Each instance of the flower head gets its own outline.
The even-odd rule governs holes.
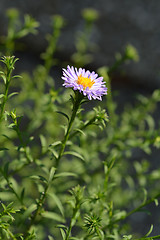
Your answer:
[[[89,100],[94,99],[102,100],[102,95],[106,95],[107,93],[107,89],[105,85],[105,82],[103,82],[103,77],[98,77],[98,73],[97,75],[94,71],[91,72],[87,70],[80,68],[78,69],[73,67],[67,66],[67,69],[63,69],[63,74],[62,78],[64,81],[63,87],[64,86],[67,88],[73,88],[73,90],[79,90],[83,95],[88,97]]]

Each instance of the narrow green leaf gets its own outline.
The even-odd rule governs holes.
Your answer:
[[[116,220],[118,220],[126,216],[126,211],[122,210],[124,211],[120,211],[114,214],[115,221]]]
[[[47,146],[46,138],[42,135],[40,135],[40,139],[42,147]]]
[[[146,237],[150,235],[153,230],[153,224],[151,224],[151,226],[149,230],[145,236]]]
[[[4,210],[6,210],[6,206],[1,202],[1,204]]]
[[[54,238],[53,237],[49,235],[48,238],[50,240],[54,240]]]
[[[63,173],[55,174],[54,178],[62,177],[66,177],[70,176],[77,177],[77,174],[69,172],[61,172]]]
[[[50,183],[53,179],[55,172],[56,169],[53,167],[51,167],[49,175],[48,183]]]
[[[67,230],[67,227],[65,225],[61,224],[57,224],[56,226],[57,228],[61,228]]]
[[[4,151],[9,150],[8,148],[0,148],[0,151]]]
[[[67,114],[63,112],[59,111],[55,111],[58,113],[62,115],[67,118],[67,119],[69,122],[69,118]]]
[[[66,238],[66,233],[65,232],[61,227],[60,230],[63,240],[67,239]]]
[[[81,160],[85,161],[84,157],[78,153],[73,151],[68,151],[63,154],[65,155],[72,155],[76,157],[81,159]]]
[[[4,94],[0,94],[0,98],[3,98],[4,96]]]
[[[143,190],[144,196],[143,202],[144,204],[147,200],[147,194],[148,194],[146,189],[145,188],[141,189]]]
[[[1,135],[3,136],[9,140],[13,141],[12,140],[12,139],[6,135],[5,134]]]
[[[62,204],[59,198],[53,193],[48,193],[48,194],[53,200],[57,206],[60,211],[62,215],[63,217],[64,215],[64,209]]]
[[[42,154],[46,152],[47,148],[47,143],[46,138],[42,135],[40,135],[40,139],[42,148]]]
[[[7,82],[6,77],[4,74],[4,72],[1,76],[5,84],[6,84],[6,80]]]
[[[41,215],[46,218],[52,219],[59,222],[65,222],[63,217],[59,215],[56,213],[51,212],[47,211],[46,211],[41,214]]]
[[[154,201],[156,206],[160,205],[159,204],[158,199],[155,199]]]
[[[73,105],[74,103],[74,98],[71,94],[70,96],[70,100],[72,103]]]
[[[24,187],[21,192],[20,199],[21,197],[21,201],[23,201],[24,197],[25,189]]]
[[[11,97],[18,94],[18,92],[14,92],[10,94],[9,93],[8,98],[12,98]]]
[[[41,182],[47,183],[47,181],[43,176],[37,175],[33,175],[31,176],[28,177],[35,180],[43,181]]]
[[[79,240],[79,238],[75,237],[71,237],[68,239],[73,240]]]
[[[128,240],[132,239],[132,235],[123,235],[123,240]]]
[[[8,126],[8,128],[12,128],[16,125],[13,123],[12,123]]]
[[[4,167],[4,170],[3,171],[6,178],[8,175],[9,164],[11,163],[7,162]]]
[[[22,76],[18,75],[14,75],[12,78],[12,79],[17,78],[22,78]]]
[[[55,149],[49,148],[47,149],[52,153],[55,158],[58,158],[58,154],[57,151],[53,150]]]
[[[85,136],[87,134],[83,133],[85,132],[80,129],[74,129],[74,131],[78,132]]]
[[[36,210],[37,206],[36,204],[31,204],[23,214],[21,215],[22,219],[23,220],[27,219],[31,214],[32,212]]]
[[[54,147],[59,145],[63,143],[61,141],[57,141],[53,143],[48,146],[53,146]]]

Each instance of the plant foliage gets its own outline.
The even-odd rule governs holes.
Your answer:
[[[45,239],[82,240],[96,239],[105,240],[129,240],[160,239],[160,235],[153,235],[154,225],[144,226],[143,221],[139,224],[145,228],[146,235],[132,227],[132,217],[143,211],[146,217],[150,210],[149,206],[154,203],[158,209],[160,194],[160,166],[154,166],[151,161],[153,153],[160,148],[159,120],[154,117],[160,98],[160,90],[156,89],[150,96],[138,95],[136,102],[130,106],[126,104],[123,110],[119,111],[119,106],[113,96],[111,89],[111,81],[113,72],[127,61],[138,60],[138,53],[133,46],[127,45],[123,52],[117,55],[112,67],[103,66],[97,70],[103,76],[108,90],[108,95],[100,102],[83,99],[71,90],[66,90],[61,87],[62,81],[57,72],[57,79],[53,79],[52,72],[55,66],[64,66],[64,63],[57,60],[55,54],[58,48],[58,40],[65,22],[61,16],[55,15],[52,19],[52,33],[47,37],[48,45],[45,52],[41,54],[42,64],[38,64],[32,73],[26,72],[16,74],[16,66],[21,60],[16,57],[18,42],[28,34],[37,34],[39,23],[30,16],[26,15],[22,24],[18,10],[11,9],[7,11],[8,20],[8,32],[6,36],[1,37],[0,92],[0,234],[1,240],[41,240]],[[98,13],[92,9],[85,9],[82,14],[84,22],[84,30],[76,34],[75,51],[70,61],[77,66],[84,66],[93,60],[91,35]],[[56,82],[60,83],[57,88]]]

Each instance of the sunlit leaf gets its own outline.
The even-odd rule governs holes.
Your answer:
[[[81,160],[85,161],[84,157],[78,153],[73,151],[67,151],[63,154],[66,155],[71,155],[81,159]]]
[[[56,213],[48,211],[46,211],[41,214],[41,215],[46,218],[52,219],[59,222],[65,222],[64,218]]]
[[[23,220],[28,218],[31,214],[33,212],[36,210],[37,206],[36,204],[31,204],[24,212],[21,216],[21,217]]]
[[[31,179],[36,180],[43,181],[41,182],[47,183],[47,181],[43,176],[37,175],[28,176],[31,178]]]
[[[59,141],[57,141],[49,145],[52,146],[54,147],[59,145],[63,142]]]
[[[48,194],[53,200],[57,206],[60,211],[62,215],[63,217],[64,215],[64,208],[60,200],[57,195],[56,195],[53,193],[48,193]]]
[[[63,173],[55,174],[54,178],[65,177],[77,177],[77,174],[69,172],[61,172]]]
[[[53,167],[51,167],[49,174],[48,184],[49,183],[53,180],[53,179],[55,172],[56,169]]]
[[[0,98],[3,98],[4,96],[4,94],[0,94]]]
[[[18,92],[14,92],[10,94],[9,93],[8,98],[12,98],[11,97],[18,94]]]
[[[146,237],[150,235],[153,230],[153,224],[152,224],[149,230],[145,236]]]

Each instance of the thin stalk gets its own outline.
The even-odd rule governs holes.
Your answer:
[[[133,214],[134,213],[138,212],[140,209],[155,201],[155,199],[156,199],[160,197],[160,193],[155,196],[155,197],[148,200],[142,204],[138,207],[129,212],[125,217],[126,218]]]
[[[127,61],[127,57],[125,53],[120,59],[117,59],[113,65],[113,66],[110,67],[108,71],[108,73],[109,75],[113,73],[119,66],[125,62],[126,59]]]
[[[12,70],[10,69],[8,69],[6,79],[5,90],[2,104],[0,116],[0,122],[1,122],[4,112],[6,103],[8,98],[9,85],[11,78],[11,74]]]
[[[10,182],[8,177],[4,174],[2,170],[0,170],[0,171],[4,177],[8,185],[8,186],[12,192],[13,192],[17,199],[24,208],[25,208],[25,206],[22,199],[21,199],[17,193],[12,186],[12,183]]]
[[[91,125],[95,122],[96,118],[96,116],[95,116],[91,119],[81,127],[79,129],[83,131],[85,129],[90,125]],[[71,134],[69,134],[69,139],[68,137],[69,141],[71,139],[79,133],[79,131],[75,131]],[[49,150],[47,149],[43,154],[39,155],[38,159],[39,158],[40,158],[46,154],[47,154]]]
[[[6,68],[6,73],[2,71],[0,73],[2,78],[3,78],[5,85],[5,90],[2,104],[1,104],[0,121],[1,123],[5,109],[5,107],[8,97],[9,86],[12,78],[12,71],[14,70],[14,66],[16,62],[18,59],[13,56],[12,57],[8,56],[9,57],[5,57],[1,58],[1,61],[5,64]]]
[[[69,240],[69,239],[71,232],[73,224],[73,220],[75,220],[75,217],[77,213],[78,209],[77,207],[76,207],[73,212],[72,219],[71,219],[69,227],[66,235],[65,240]]]
[[[28,156],[27,151],[26,143],[24,141],[22,137],[21,131],[19,129],[17,122],[17,120],[14,121],[16,128],[16,132],[21,144],[23,147],[26,159],[27,159],[27,164],[31,163],[31,161]]]
[[[136,239],[133,240],[147,240],[160,239],[160,235],[156,235],[158,236],[146,237],[144,237]]]
[[[14,170],[13,170],[8,174],[11,176],[12,176],[21,170],[25,167],[32,163],[33,162],[34,162],[34,158],[33,161],[30,159],[27,152],[27,148],[26,144],[23,139],[20,131],[17,125],[15,125],[15,130],[19,139],[20,142],[23,147],[24,151],[24,155],[26,158],[27,162],[22,165],[18,168]],[[15,124],[15,121],[14,122]]]
[[[113,224],[121,220],[123,220],[127,218],[131,215],[137,212],[144,207],[151,203],[155,201],[155,199],[159,198],[160,197],[160,193],[159,193],[154,197],[152,198],[141,204],[141,205],[129,212],[123,217],[114,221],[112,221],[112,225]]]
[[[32,216],[29,224],[25,232],[24,236],[26,237],[28,233],[28,232],[34,223],[36,219],[36,218],[40,212],[41,209],[44,203],[47,193],[49,186],[49,184],[47,184],[45,188],[44,192],[42,192],[39,200],[37,204],[37,208]]]
[[[9,235],[13,240],[17,240],[17,239],[9,229],[7,229],[7,232]]]
[[[64,152],[67,140],[68,140],[71,129],[72,126],[78,110],[80,106],[81,102],[83,98],[83,94],[82,96],[79,92],[75,92],[75,99],[73,103],[72,115],[68,124],[67,132],[66,133],[62,142],[61,148],[58,156],[56,160],[56,168],[58,168],[59,164],[59,162]],[[31,218],[30,224],[28,226],[26,230],[25,236],[27,236],[28,232],[29,231],[31,227],[34,223],[36,219],[36,218],[40,212],[41,209],[45,201],[47,193],[49,186],[49,184],[47,184],[44,191],[41,195],[37,204],[37,208]],[[72,226],[72,223],[69,229],[69,233],[68,237],[69,237]],[[74,217],[76,213],[77,212],[75,212]]]
[[[96,232],[100,240],[103,240],[103,238],[101,234],[100,233],[99,229],[97,228],[96,227]]]
[[[61,148],[58,156],[56,160],[56,168],[58,168],[60,160],[64,152],[66,145],[67,140],[68,140],[71,129],[76,116],[78,110],[80,106],[81,102],[83,98],[83,94],[82,96],[79,92],[75,92],[75,99],[73,105],[72,114],[68,124],[68,127],[66,133],[62,142]]]
[[[83,131],[86,127],[87,129],[87,126],[91,125],[95,122],[96,118],[96,116],[95,116],[91,119],[85,124],[80,128],[79,129]],[[78,132],[79,134],[79,131],[77,131],[73,132],[71,135],[70,133],[69,139],[73,138]]]

